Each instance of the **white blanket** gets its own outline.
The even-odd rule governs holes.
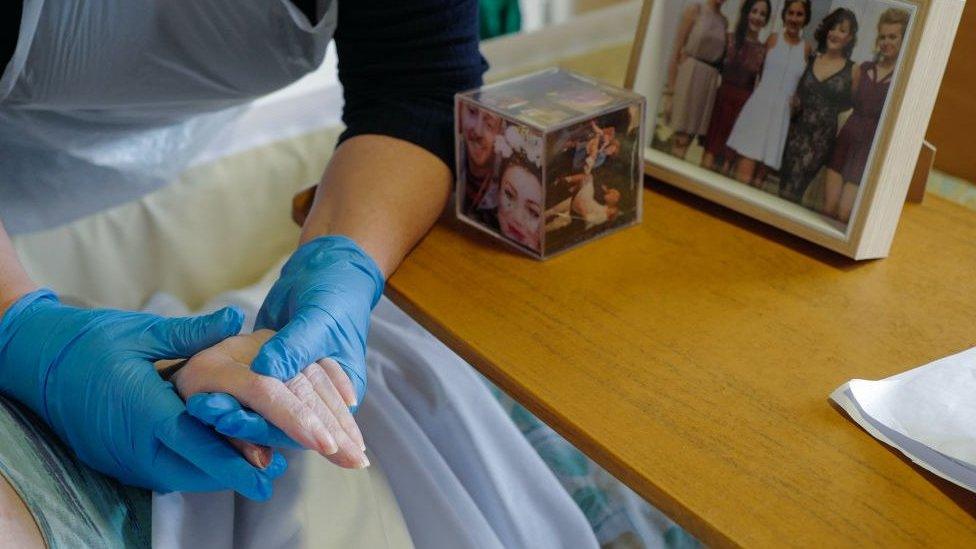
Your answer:
[[[507,416],[473,369],[384,297],[373,314],[368,346],[369,388],[358,417],[373,465],[366,471],[345,471],[312,454],[297,452],[289,453],[291,466],[268,503],[256,504],[229,493],[153,496],[153,538],[155,547],[205,546],[210,547],[408,547],[411,540],[423,548],[510,547],[596,547],[595,537],[583,514]],[[249,327],[273,278],[274,270],[263,281],[247,289],[223,294],[203,307],[201,313],[232,303],[246,312]],[[186,314],[183,304],[162,294],[154,297],[146,307],[160,314]],[[397,502],[389,501],[391,488]]]

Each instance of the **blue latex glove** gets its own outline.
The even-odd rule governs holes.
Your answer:
[[[264,345],[252,364],[252,371],[287,381],[313,362],[322,358],[333,358],[348,376],[356,391],[357,403],[361,402],[366,390],[365,345],[370,313],[382,294],[385,279],[375,262],[349,238],[338,236],[319,237],[299,247],[282,269],[281,276],[269,293],[258,315],[255,329],[266,328],[278,330],[277,334]],[[260,415],[244,407],[231,395],[224,393],[200,393],[190,397],[187,403],[189,413],[225,435],[276,448],[297,448],[302,447]],[[353,414],[359,406],[351,406]]]
[[[226,393],[196,393],[187,400],[187,408],[190,414],[207,424],[212,425],[220,434],[275,448],[288,448],[301,449],[302,446],[259,414],[242,406],[237,399]]]
[[[188,357],[239,332],[243,319],[241,312],[227,308],[203,317],[166,319],[145,313],[81,309],[62,305],[52,291],[44,289],[25,295],[9,308],[0,321],[0,390],[33,410],[90,466],[127,484],[161,491],[209,491],[233,489],[250,498],[264,500],[271,496],[273,479],[285,471],[286,464],[279,454],[264,471],[252,467],[224,439],[187,413],[184,404],[168,382],[161,380],[152,363],[158,359]]]
[[[287,381],[313,362],[325,358],[334,359],[348,376],[355,389],[358,404],[362,402],[366,389],[366,370],[365,365],[366,343],[371,311],[381,297],[384,286],[384,277],[376,263],[351,239],[340,236],[327,236],[314,239],[299,247],[283,267],[279,279],[271,289],[258,314],[255,329],[267,328],[277,330],[277,334],[265,343],[251,364],[254,372]]]

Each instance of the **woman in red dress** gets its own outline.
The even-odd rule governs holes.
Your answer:
[[[877,53],[876,60],[863,63],[860,68],[861,77],[854,90],[854,110],[840,132],[828,165],[826,174],[823,213],[844,223],[848,222],[865,169],[883,109],[909,20],[909,12],[891,7],[879,17],[876,47]]]
[[[704,141],[705,153],[702,159],[702,166],[711,170],[716,170],[716,160],[720,162],[720,171],[725,174],[729,174],[736,154],[726,143],[736,120],[745,103],[751,95],[761,71],[765,55],[765,46],[759,39],[759,33],[769,22],[772,7],[769,0],[743,0],[735,32],[729,34],[721,82]]]

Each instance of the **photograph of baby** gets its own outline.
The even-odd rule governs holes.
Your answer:
[[[488,229],[499,232],[513,242],[537,253],[541,253],[544,198],[542,172],[542,134],[523,126],[509,123],[499,116],[468,102],[458,102],[458,129],[461,138],[458,152],[459,174],[463,192],[460,197],[462,214]]]
[[[551,133],[548,137],[547,147],[549,162],[546,172],[547,182],[545,224],[547,250],[560,250],[587,239],[595,233],[632,223],[636,218],[638,210],[637,201],[641,177],[634,172],[641,169],[641,162],[637,159],[641,110],[638,104]]]
[[[828,225],[845,231],[854,209],[878,135],[890,90],[902,75],[897,69],[915,8],[911,3],[897,0],[664,0],[673,33],[661,68],[660,99],[648,146],[716,173],[722,182],[754,187],[817,213]]]

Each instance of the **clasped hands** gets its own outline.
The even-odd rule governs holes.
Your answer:
[[[361,468],[368,465],[363,437],[350,411],[357,401],[356,393],[348,376],[333,359],[323,359],[309,365],[290,380],[285,381],[252,372],[249,367],[263,345],[276,333],[265,329],[249,334],[230,337],[194,355],[170,379],[180,397],[186,401],[188,413],[227,437],[252,466],[265,469],[278,457],[271,452],[276,448],[306,448],[317,452],[339,466],[349,468]]]
[[[145,313],[80,309],[63,305],[51,290],[38,290],[19,298],[0,319],[0,390],[36,412],[86,464],[125,483],[161,491],[207,491],[233,489],[250,498],[262,500],[271,496],[273,480],[287,467],[279,453],[253,466],[220,434],[271,447],[302,446],[318,451],[345,468],[365,465],[361,435],[346,407],[361,402],[366,389],[365,343],[370,313],[383,291],[383,277],[377,265],[351,239],[329,235],[303,244],[289,259],[259,312],[255,335],[237,336],[243,321],[241,313],[229,308],[202,317],[167,319]],[[156,360],[192,357],[173,379],[181,395],[189,398],[185,405],[169,382],[163,381],[152,366]]]

